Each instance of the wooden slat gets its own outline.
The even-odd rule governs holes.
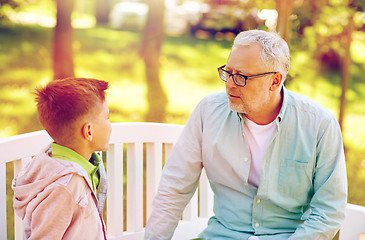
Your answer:
[[[128,143],[127,146],[127,231],[134,232],[143,230],[143,143]]]
[[[358,240],[361,235],[361,234],[365,234],[365,207],[351,204],[347,204],[346,211],[346,217],[344,222],[341,227],[339,235],[340,240],[354,239]]]
[[[4,163],[0,165],[0,211],[0,239],[7,239],[7,226],[6,215],[7,217],[6,210],[6,164]]]
[[[132,143],[135,142],[162,142],[175,143],[183,128],[184,125],[154,123],[137,123],[112,123],[112,133],[110,139],[111,144],[115,143],[128,142]],[[52,138],[43,129],[42,131],[38,131],[14,136],[2,139],[0,139],[0,151],[2,155],[0,160],[0,164],[27,157],[33,156],[39,152],[48,144],[52,142]],[[17,146],[22,146],[22,148],[17,148]]]
[[[147,150],[146,161],[147,161],[146,166],[147,167],[146,172],[146,176],[147,180],[146,183],[147,187],[146,206],[146,215],[147,219],[149,217],[152,210],[152,205],[153,199],[157,191],[158,186],[162,170],[162,143],[147,143],[146,145],[147,147],[146,152]]]
[[[119,240],[143,240],[144,238],[144,231],[139,231],[141,232],[125,232],[122,238],[117,238]],[[115,238],[108,238],[108,240],[114,240]]]
[[[0,139],[0,149],[1,155],[0,164],[7,162],[13,161],[17,159],[20,159],[33,156],[38,153],[48,144],[52,142],[52,138],[44,131],[39,131],[23,134],[2,139]]]
[[[107,235],[110,236],[118,237],[123,235],[123,178],[123,144],[121,143],[110,145],[109,149],[107,152],[107,177],[108,181],[107,202]]]
[[[15,227],[14,233],[15,239],[23,239],[23,226],[22,221],[15,213],[14,220],[14,229]],[[23,160],[16,160],[18,161],[14,161],[14,176],[17,176],[20,171],[21,171],[23,164]],[[24,162],[26,161],[25,159]]]
[[[165,143],[165,160],[166,162],[171,154],[173,148],[173,144],[169,143]]]
[[[152,123],[112,123],[113,128],[110,139],[111,144],[119,142],[129,143],[138,142],[146,142],[144,143],[153,142],[160,142],[175,143],[182,131],[183,125],[170,124]]]

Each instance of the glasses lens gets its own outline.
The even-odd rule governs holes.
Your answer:
[[[243,86],[245,85],[245,78],[243,76],[239,75],[234,75],[234,77],[236,84]]]
[[[226,81],[227,81],[228,77],[229,79],[229,74],[222,69],[219,69],[219,75],[221,79],[221,80]]]

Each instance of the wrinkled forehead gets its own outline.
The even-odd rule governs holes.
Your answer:
[[[238,46],[232,49],[229,56],[227,60],[226,67],[231,70],[239,72],[242,74],[249,74],[249,75],[258,73],[267,70],[265,64],[263,64],[262,51],[262,46],[258,43],[246,46]]]

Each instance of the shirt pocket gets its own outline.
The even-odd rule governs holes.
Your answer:
[[[89,199],[87,198],[89,198],[88,194],[89,196],[88,192],[84,191],[86,192],[84,192],[80,195],[78,200],[77,203],[80,206],[84,208],[86,208],[87,207],[89,203]]]
[[[289,159],[284,159],[280,165],[278,182],[279,190],[279,194],[286,198],[289,203],[291,199],[297,204],[302,205],[307,203],[309,198],[312,194],[313,188],[312,179],[313,181],[313,164],[310,162],[305,162],[301,160]]]
[[[85,220],[90,219],[99,219],[99,216],[97,206],[93,198],[90,189],[89,191],[85,191],[80,197],[78,204],[81,208],[83,213],[83,217]]]

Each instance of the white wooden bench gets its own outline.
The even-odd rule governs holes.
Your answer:
[[[143,228],[150,213],[153,198],[157,189],[164,161],[169,155],[183,128],[183,125],[149,123],[112,123],[113,128],[110,140],[110,148],[103,156],[106,160],[106,166],[108,182],[108,191],[106,207],[106,219],[108,239],[143,239],[144,232]],[[6,166],[14,163],[14,175],[10,176],[10,180],[20,171],[23,164],[40,151],[46,145],[53,141],[44,130],[11,137],[0,140],[0,226],[0,240],[7,239],[6,194],[13,196],[12,192],[6,193]],[[199,189],[183,213],[183,217],[173,239],[180,239],[195,238],[205,228],[208,218],[212,213],[213,197],[206,176],[202,173]],[[23,239],[21,220],[15,215],[14,227],[15,239]],[[199,205],[198,199],[205,204]]]
[[[151,204],[156,191],[164,162],[169,155],[182,130],[182,125],[152,123],[112,123],[113,130],[110,140],[110,149],[102,155],[105,158],[108,178],[108,191],[106,209],[106,222],[108,239],[138,240],[143,239],[145,223],[151,211]],[[6,194],[12,198],[12,191],[6,193],[6,184],[12,184],[6,181],[6,168],[14,164],[14,174],[7,178],[12,179],[21,169],[22,165],[53,140],[43,131],[39,131],[6,138],[0,140],[0,240],[7,239],[7,225],[11,225],[6,218]],[[198,189],[191,201],[183,213],[183,217],[176,230],[173,239],[178,240],[194,239],[206,226],[208,218],[212,215],[213,201],[213,195],[210,189],[205,173],[202,173]],[[340,233],[340,240],[358,240],[360,235],[365,233],[365,207],[348,204],[347,216]],[[16,240],[23,238],[21,220],[15,215],[14,226],[9,227],[14,230]]]

